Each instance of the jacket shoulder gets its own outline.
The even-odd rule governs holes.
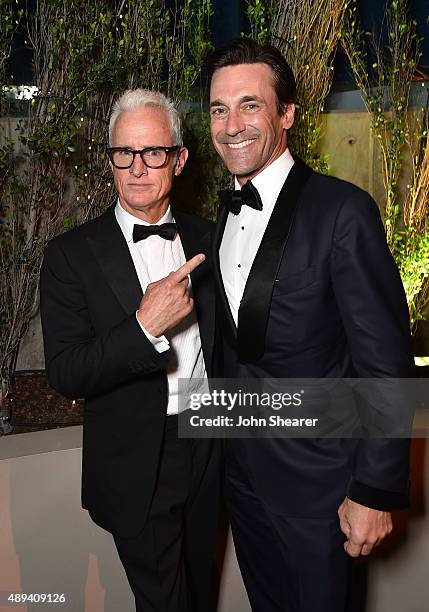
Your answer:
[[[45,253],[59,249],[67,249],[70,247],[74,247],[85,241],[87,236],[93,235],[101,224],[105,222],[110,217],[114,217],[114,206],[103,213],[96,217],[62,233],[57,235],[49,241],[45,248]]]
[[[358,186],[350,182],[331,175],[323,175],[313,171],[309,181],[310,186],[315,189],[323,189],[322,193],[336,194],[339,197],[353,197],[366,199],[371,198],[370,194]]]
[[[335,215],[341,210],[345,211],[348,210],[353,211],[357,214],[364,214],[379,212],[379,208],[370,194],[363,189],[352,183],[342,179],[332,176],[323,175],[313,171],[303,191],[302,196],[303,200],[308,203],[315,206],[326,214],[330,212]]]

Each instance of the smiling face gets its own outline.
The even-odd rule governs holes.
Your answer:
[[[293,124],[295,107],[290,103],[281,116],[277,109],[277,98],[274,88],[272,68],[264,63],[229,65],[216,70],[212,78],[210,94],[210,109],[211,133],[214,145],[229,171],[235,175],[241,185],[254,177],[281,155],[287,148],[287,131]]]
[[[127,169],[118,169],[111,165],[116,189],[118,193],[121,206],[128,212],[141,219],[151,223],[156,223],[165,213],[168,207],[174,177],[182,171],[188,155],[187,149],[183,147],[176,153],[169,153],[166,163],[162,168],[155,169],[147,168],[141,159],[140,155],[136,155],[133,165]],[[132,149],[140,149],[153,146],[174,146],[173,138],[170,121],[165,111],[158,107],[147,105],[132,111],[126,111],[120,114],[114,125],[112,141],[112,147],[126,147]]]

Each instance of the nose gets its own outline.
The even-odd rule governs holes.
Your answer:
[[[148,173],[148,171],[147,167],[144,163],[139,154],[136,154],[132,165],[129,170],[132,175],[136,177],[139,177]]]
[[[238,109],[230,109],[228,113],[227,121],[225,126],[225,130],[227,134],[231,136],[235,136],[246,129],[242,118],[240,113]]]

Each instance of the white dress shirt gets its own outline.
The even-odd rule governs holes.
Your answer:
[[[199,329],[194,309],[187,317],[172,330],[168,331],[168,339],[164,336],[157,338],[148,333],[139,322],[140,326],[157,351],[161,353],[171,348],[167,369],[169,395],[167,411],[168,415],[179,413],[178,382],[179,378],[189,380],[189,394],[198,389],[198,380],[191,380],[207,378],[202,350]],[[133,228],[135,224],[146,225],[151,225],[124,210],[118,201],[115,210],[115,216],[126,240],[143,292],[145,292],[148,284],[162,279],[185,263],[186,259],[178,233],[172,241],[164,239],[157,235],[150,236],[136,243],[133,242]],[[175,222],[169,206],[164,216],[156,224]]]
[[[249,273],[281,189],[293,165],[294,161],[288,149],[286,151],[252,180],[252,184],[256,187],[260,195],[264,207],[261,212],[243,204],[239,215],[229,212],[219,252],[221,273],[226,294],[236,326],[238,321],[238,312]],[[235,189],[241,188],[235,177]]]

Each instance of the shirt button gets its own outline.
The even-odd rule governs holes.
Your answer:
[[[243,225],[241,228],[243,231],[245,229]]]
[[[241,268],[241,264],[238,264],[238,268]]]

